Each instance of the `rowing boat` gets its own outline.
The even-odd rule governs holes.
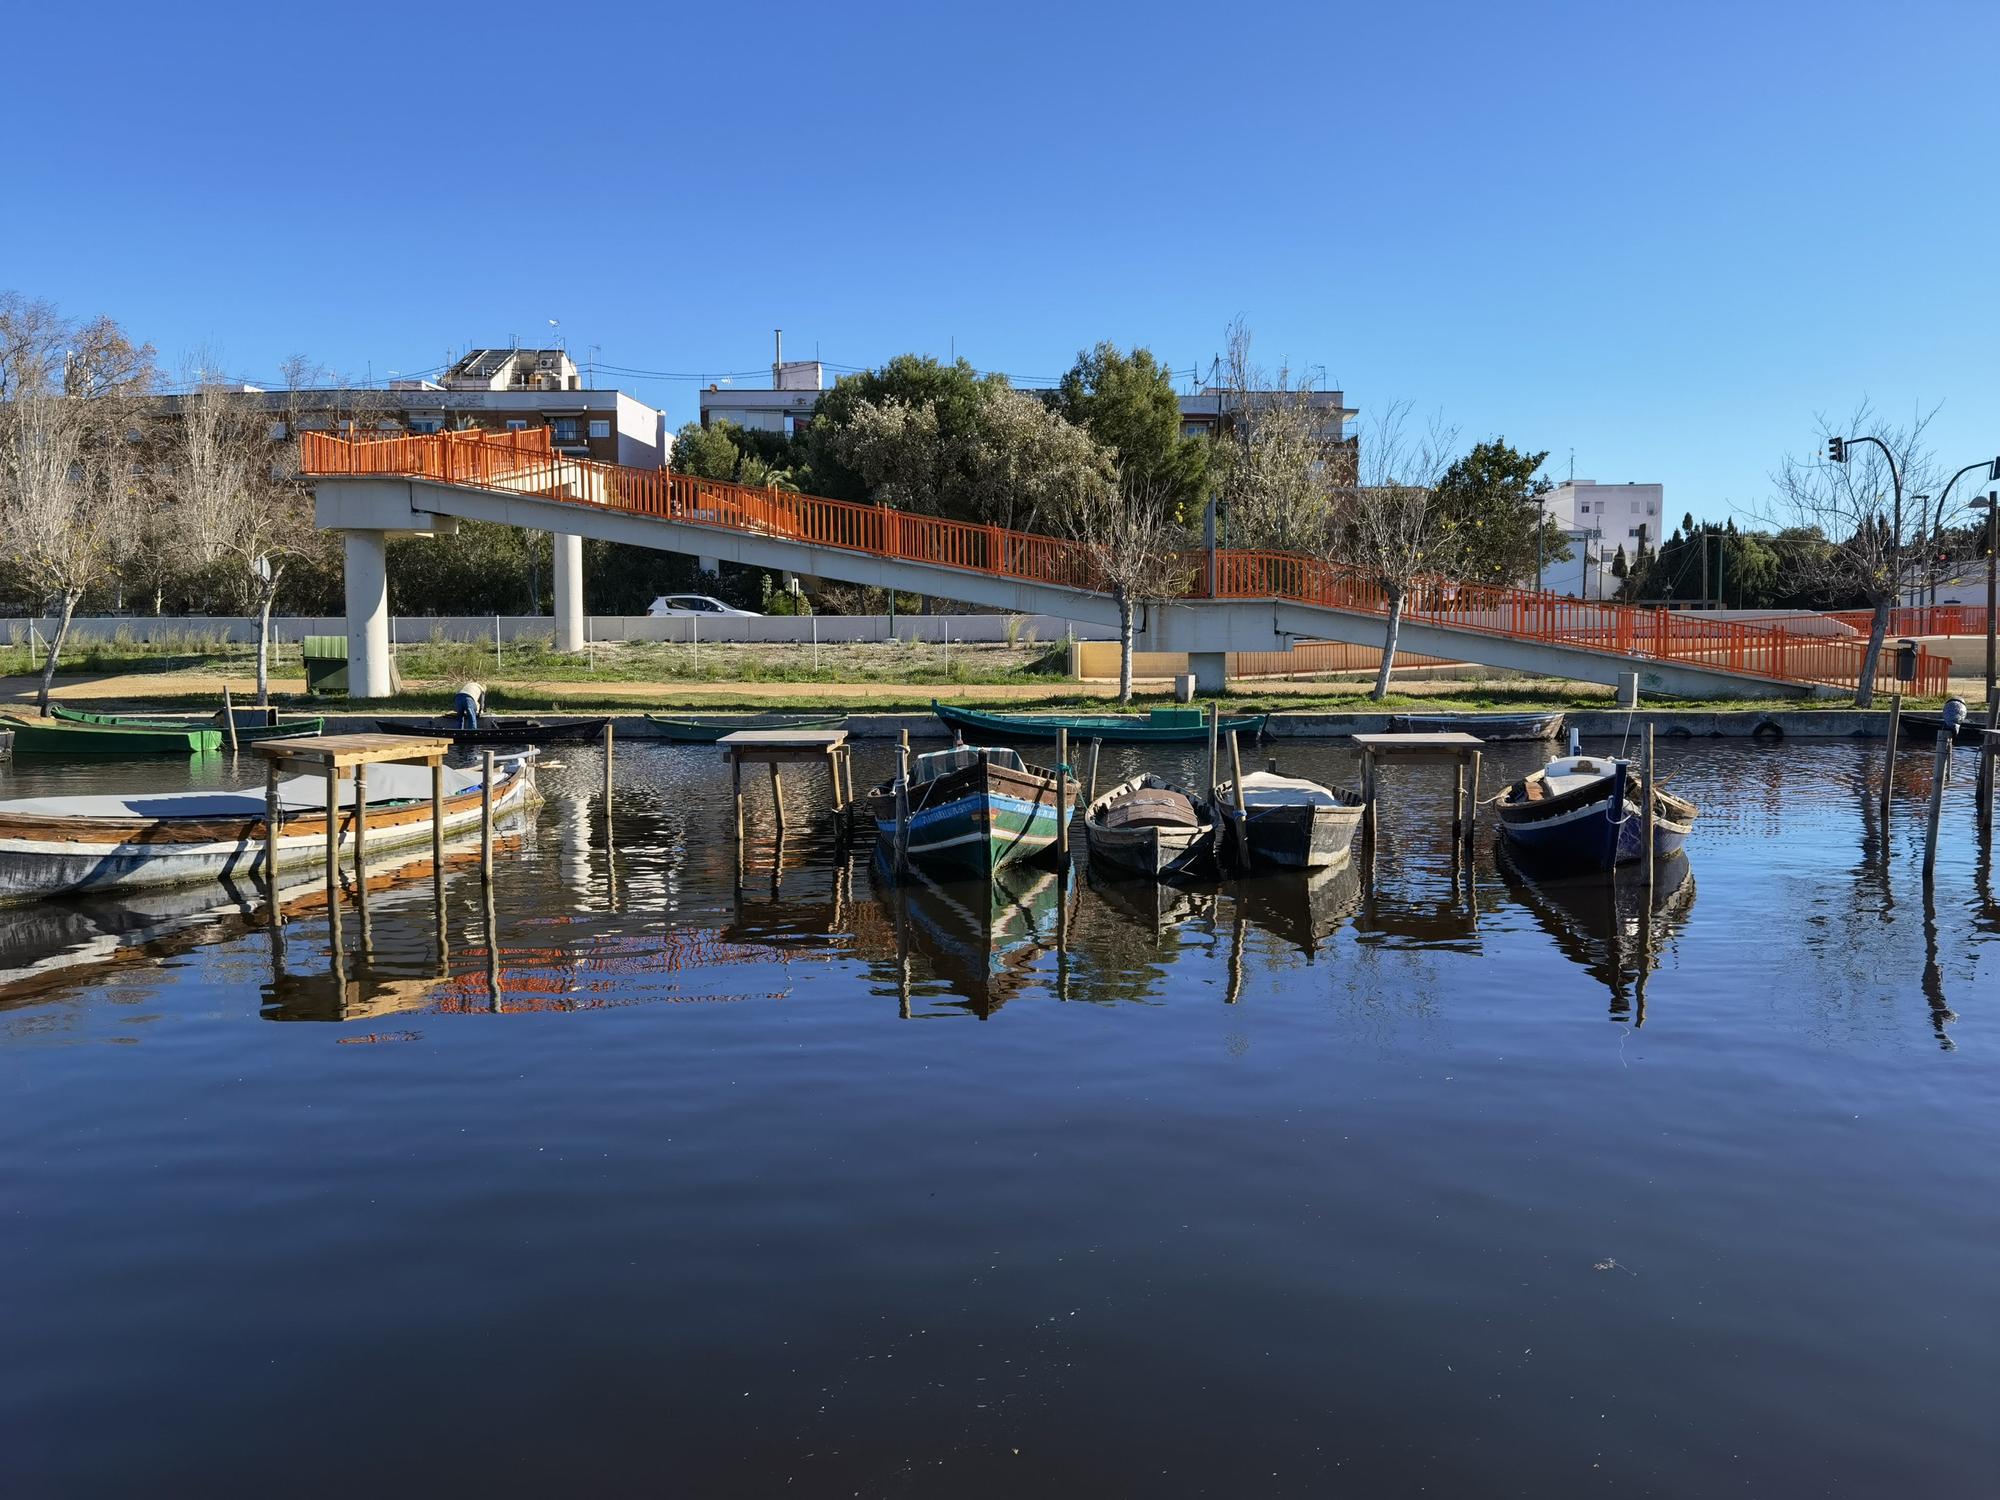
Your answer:
[[[315,716],[281,719],[263,709],[238,709],[231,711],[238,744],[317,735],[323,732],[324,717]],[[199,723],[82,711],[51,704],[51,713],[57,719],[75,723],[128,729],[197,730],[208,727]],[[218,732],[218,742],[228,736],[226,727]]]
[[[957,746],[916,756],[910,767],[907,795],[908,861],[941,878],[986,878],[1004,865],[1045,853],[1055,842],[1061,818],[1071,814],[1074,798],[1059,808],[1056,772],[1026,763],[1010,748]],[[892,781],[873,788],[863,801],[882,838],[893,841],[897,834],[899,781]]]
[[[1157,775],[1146,773],[1115,786],[1091,803],[1083,818],[1090,859],[1120,871],[1152,879],[1192,873],[1214,864],[1214,816],[1205,802]]]
[[[716,743],[725,735],[741,730],[778,730],[830,728],[840,724],[847,718],[844,713],[821,715],[787,714],[737,715],[697,715],[675,716],[648,713],[644,716],[661,731],[660,738],[683,743]]]
[[[1544,713],[1451,713],[1395,715],[1390,718],[1390,731],[1396,733],[1425,733],[1462,732],[1474,734],[1488,742],[1519,741],[1546,741],[1559,738],[1565,722],[1564,712],[1556,711]]]
[[[180,726],[142,727],[81,723],[58,719],[24,719],[0,715],[0,725],[14,732],[13,749],[16,754],[82,757],[204,754],[219,751],[223,735],[215,729]]]
[[[1645,855],[1645,798],[1652,797],[1654,854],[1662,860],[1681,852],[1699,811],[1694,803],[1645,784],[1625,759],[1572,755],[1559,758],[1507,787],[1494,806],[1503,838],[1540,875],[1603,874]]]
[[[1260,866],[1312,870],[1328,868],[1347,860],[1363,814],[1363,797],[1357,792],[1269,772],[1253,772],[1242,778],[1243,833],[1251,860]],[[1226,790],[1232,807],[1239,802],[1233,781]]]
[[[476,728],[463,727],[450,717],[418,723],[384,720],[376,721],[376,727],[382,733],[448,739],[456,746],[528,746],[589,741],[600,737],[610,718],[547,720],[532,718],[481,718]]]
[[[1099,715],[1077,714],[997,714],[933,702],[933,713],[950,728],[984,737],[1053,742],[1066,729],[1072,741],[1101,740],[1107,743],[1191,743],[1206,740],[1210,729],[1201,709],[1158,708],[1145,715],[1127,714]],[[1218,723],[1221,734],[1236,733],[1254,740],[1262,735],[1269,715],[1225,717]]]
[[[258,876],[263,869],[267,840],[265,788],[261,786],[161,794],[53,796],[0,801],[0,901],[31,900],[62,893],[136,889]],[[431,774],[428,768],[392,764],[370,767],[365,815],[368,847],[373,850],[426,841],[431,836]],[[323,860],[328,836],[325,778],[317,774],[280,780],[278,848],[281,868]],[[482,816],[481,771],[444,769],[445,832],[476,827]],[[536,796],[533,759],[526,755],[499,763],[492,793],[496,816],[519,809]],[[340,852],[351,852],[356,828],[353,779],[347,775],[339,784],[335,834]]]

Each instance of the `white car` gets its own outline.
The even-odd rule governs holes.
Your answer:
[[[649,607],[647,612],[649,617],[673,617],[697,615],[716,615],[746,617],[760,617],[759,612],[733,607],[710,596],[695,594],[675,594],[656,598]]]

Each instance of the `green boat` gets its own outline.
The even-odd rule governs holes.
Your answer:
[[[276,720],[264,709],[235,709],[232,715],[239,744],[267,740],[312,736],[323,733],[324,717],[314,716]],[[206,728],[186,721],[157,720],[134,716],[96,713],[51,705],[51,713],[58,720],[79,724],[116,728],[178,731]],[[227,730],[217,730],[218,745],[227,739]]]
[[[222,733],[216,729],[179,726],[139,727],[48,719],[0,718],[0,726],[13,731],[15,755],[89,756],[190,755],[213,753],[221,749]]]
[[[1019,714],[994,714],[932,702],[933,713],[946,725],[968,735],[1054,742],[1060,730],[1067,729],[1072,741],[1102,740],[1107,743],[1191,743],[1205,740],[1209,730],[1202,710],[1190,708],[1156,708],[1147,715]],[[1222,717],[1219,731],[1256,738],[1262,736],[1268,715]]]
[[[728,734],[748,730],[799,730],[831,728],[842,724],[847,716],[844,712],[823,715],[781,714],[739,715],[691,715],[677,716],[648,713],[645,717],[661,730],[660,738],[683,743],[715,743]]]

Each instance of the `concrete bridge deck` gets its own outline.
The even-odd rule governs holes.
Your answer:
[[[1086,550],[1059,539],[837,501],[570,459],[547,451],[545,432],[350,440],[308,433],[302,443],[304,468],[315,477],[316,524],[345,534],[351,692],[364,697],[390,692],[385,538],[450,533],[462,519],[547,530],[556,536],[556,638],[564,650],[582,647],[581,539],[587,537],[997,608],[1116,626],[1118,602],[1095,584]],[[1400,650],[1604,685],[1636,671],[1645,692],[1697,698],[1853,693],[1863,650],[1856,641],[1682,614],[1437,580],[1414,589],[1401,623]],[[1137,643],[1145,650],[1187,652],[1205,690],[1221,690],[1224,653],[1282,651],[1304,638],[1380,646],[1389,610],[1381,591],[1354,570],[1291,554],[1226,551],[1190,557],[1191,592],[1140,606]],[[1943,678],[1948,663],[1920,662],[1920,671]]]

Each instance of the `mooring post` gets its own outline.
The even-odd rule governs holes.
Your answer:
[[[1209,707],[1207,785],[1207,792],[1212,810],[1218,794],[1219,772],[1219,700],[1211,700]]]
[[[494,751],[482,751],[481,862],[482,881],[490,886],[493,879],[493,786],[495,763]]]
[[[1470,782],[1466,813],[1466,847],[1468,855],[1468,879],[1470,879],[1470,856],[1475,851],[1483,752],[1475,748],[1471,753],[1470,764]]]
[[[769,773],[774,806],[777,831],[782,836],[786,829],[786,818],[783,797],[782,780],[779,765],[774,759],[769,765]]]
[[[1090,752],[1088,766],[1088,777],[1085,802],[1086,808],[1097,800],[1099,758],[1103,743],[1102,738],[1093,738],[1090,743]]]
[[[1901,695],[1898,691],[1892,697],[1885,754],[1883,783],[1881,793],[1879,819],[1885,839],[1890,825],[1892,788],[1898,744],[1901,706]]]
[[[330,757],[325,767],[325,814],[326,828],[325,875],[329,922],[330,943],[337,961],[341,946],[340,929],[340,897],[338,877],[338,819],[339,773]]]
[[[1247,871],[1250,863],[1247,841],[1246,812],[1244,800],[1243,775],[1237,733],[1232,729],[1229,734],[1229,750],[1233,776],[1232,801],[1237,864],[1239,871]]]
[[[1657,795],[1655,789],[1655,726],[1649,722],[1645,731],[1645,763],[1643,789],[1645,800],[1642,829],[1644,841],[1645,879],[1648,898],[1648,912],[1655,885],[1655,834],[1657,811]]]
[[[1947,780],[1951,753],[1955,736],[1950,729],[1940,729],[1936,742],[1922,870],[1926,882],[1932,878],[1935,867],[1943,793]]]
[[[732,787],[735,815],[735,832],[739,850],[744,842],[744,796],[742,782],[742,761],[735,747],[728,747],[726,751],[732,770]]]
[[[229,749],[232,756],[236,755],[239,749],[237,729],[234,718],[230,688],[225,683],[223,691],[223,712]]]
[[[431,841],[434,867],[441,881],[444,867],[445,820],[444,815],[444,766],[441,758],[431,762]]]
[[[604,763],[603,781],[607,836],[607,847],[610,840],[610,830],[614,777],[614,727],[608,722],[604,728],[602,736]]]
[[[1068,728],[1058,727],[1057,746],[1057,807],[1056,849],[1060,881],[1067,881],[1069,870],[1070,779],[1068,763],[1069,743]]]
[[[266,762],[265,808],[266,844],[264,871],[270,895],[271,921],[275,926],[279,919],[278,879],[279,871],[279,845],[281,822],[281,810],[278,761],[274,757]]]
[[[909,781],[911,761],[908,729],[899,730],[898,757],[898,768],[895,792],[896,832],[894,846],[894,870],[899,877],[907,873],[910,812]]]
[[[366,762],[356,764],[354,771],[355,790],[354,795],[354,858],[360,934],[364,959],[372,960],[370,920],[368,901],[366,850]]]
[[[1466,843],[1464,827],[1464,806],[1467,790],[1467,764],[1462,756],[1454,762],[1454,796],[1452,826],[1452,837],[1455,854]]]

